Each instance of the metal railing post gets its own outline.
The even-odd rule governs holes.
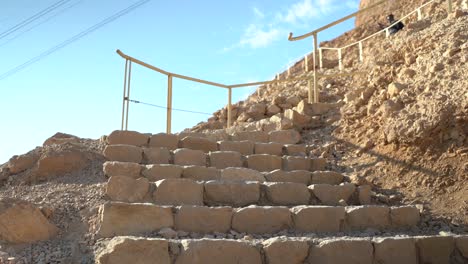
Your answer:
[[[309,71],[308,66],[308,57],[309,56],[305,55],[304,60],[304,71],[307,72]]]
[[[314,57],[313,63],[314,75],[314,102],[318,103],[319,101],[319,94],[317,89],[318,89],[317,67],[317,58],[318,44],[317,33],[315,33],[313,34],[314,44],[314,53],[313,51]]]
[[[128,71],[128,67],[129,61],[130,60],[126,59],[125,64],[124,81],[123,98],[122,113],[121,130],[125,129],[124,128],[124,122],[126,98],[127,79]]]
[[[127,87],[126,104],[126,117],[125,126],[125,130],[128,130],[128,117],[129,115],[130,93],[131,75],[132,63],[130,60],[129,65],[129,67],[127,83]]]
[[[362,64],[363,61],[363,45],[361,40],[359,43],[359,59]]]
[[[387,39],[390,35],[389,30],[389,28],[386,28],[385,30],[386,36]]]
[[[341,71],[343,70],[342,55],[342,50],[340,47],[338,50],[338,54],[339,70]]]
[[[448,0],[448,12],[451,13],[452,11],[452,0]]]
[[[417,11],[418,20],[421,20],[422,19],[422,15],[421,8],[418,8]]]
[[[166,133],[171,133],[172,106],[172,75],[168,75],[168,83],[167,102],[167,120],[166,129]]]
[[[323,53],[322,48],[319,48],[319,63],[320,69],[323,69]]]
[[[231,127],[232,119],[232,89],[230,86],[228,89],[228,103],[227,110],[228,114],[227,121],[227,128],[229,128]]]

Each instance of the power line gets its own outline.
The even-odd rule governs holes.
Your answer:
[[[26,19],[12,27],[5,31],[1,33],[0,34],[0,39],[1,39],[13,33],[27,25],[35,21],[40,18],[56,9],[73,0],[61,0],[57,2],[39,12],[32,16]]]
[[[158,108],[162,109],[166,109],[167,110],[168,108],[164,106],[148,103],[135,100],[133,100],[129,99],[129,101],[137,104],[141,104]],[[182,112],[192,113],[197,114],[209,115],[211,116],[213,114],[203,112],[199,112],[195,111],[181,109],[171,108],[171,110]]]
[[[0,44],[0,47],[4,46],[14,40],[37,27],[47,22],[61,14],[74,7],[83,2],[85,0],[79,0],[79,1],[61,10],[55,14],[51,16],[37,24],[23,31],[11,38]]]
[[[18,72],[34,63],[35,63],[55,52],[74,42],[87,35],[93,32],[107,24],[112,22],[122,16],[145,4],[152,0],[142,0],[122,10],[107,18],[85,30],[76,35],[53,47],[43,52],[37,56],[31,59],[0,75],[0,81]]]

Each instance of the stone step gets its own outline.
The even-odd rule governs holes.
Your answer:
[[[287,155],[281,156],[269,154],[260,154],[242,155],[241,152],[233,151],[213,151],[206,153],[201,150],[197,150],[186,148],[179,148],[171,151],[166,148],[145,148],[129,145],[107,145],[104,151],[104,156],[110,161],[128,162],[146,164],[172,164],[184,166],[191,165],[213,167],[220,169],[231,167],[245,167],[261,171],[272,171],[277,169],[281,169],[289,171],[296,170],[307,170],[311,171],[324,170],[326,165],[326,160],[322,158],[312,158],[305,156],[289,156]]]
[[[370,191],[364,193],[352,183],[343,183],[339,185],[321,184],[314,184],[310,185],[292,182],[263,182],[263,175],[259,173],[250,175],[240,173],[236,170],[229,170],[228,173],[223,173],[220,180],[199,181],[185,178],[174,178],[159,180],[151,183],[147,178],[134,178],[123,176],[113,176],[109,179],[106,190],[106,195],[111,201],[134,202],[149,202],[161,205],[206,205],[217,206],[226,205],[230,206],[263,205],[280,205],[285,206],[308,205],[338,205],[363,204],[363,201],[370,201]],[[364,195],[368,197],[363,199]]]
[[[207,239],[171,239],[136,237],[116,237],[102,241],[104,249],[96,253],[96,262],[102,264],[126,264],[130,263],[149,264],[157,263],[162,264],[204,264],[209,263],[240,264],[285,264],[319,263],[324,264],[393,264],[397,263],[414,264],[437,263],[468,263],[468,236],[430,236],[395,237],[353,238],[332,238],[316,239],[308,237],[299,238],[279,237],[259,240]]]
[[[164,147],[171,150],[179,148],[187,148],[203,150],[206,152],[211,151],[218,150],[217,141],[248,141],[252,144],[259,143],[278,143],[283,145],[296,144],[301,141],[301,135],[295,130],[288,130],[265,132],[261,131],[243,132],[239,132],[233,135],[230,135],[223,131],[217,131],[217,133],[199,133],[183,132],[179,134],[172,134],[160,133],[152,135],[140,133],[136,131],[127,131],[115,130],[106,138],[106,143],[110,145],[131,145],[141,147]],[[253,154],[253,152],[247,152],[245,155],[249,154]],[[251,150],[253,151],[253,145],[251,145]]]
[[[165,228],[171,228],[178,231],[203,234],[228,233],[232,231],[239,233],[254,234],[277,234],[283,232],[291,234],[318,233],[332,233],[372,229],[381,231],[396,230],[404,230],[416,226],[420,220],[419,210],[414,206],[391,207],[381,206],[350,206],[346,207],[318,206],[299,206],[290,208],[281,206],[251,206],[239,208],[225,207],[185,206],[164,206],[140,203],[107,202],[100,207],[99,212],[100,221],[98,235],[102,237],[110,237],[118,235],[132,235],[157,232]]]
[[[251,169],[238,167],[230,168],[218,169],[214,167],[198,166],[192,165],[186,166],[170,164],[159,164],[141,165],[137,163],[109,161],[104,163],[103,170],[107,177],[118,176],[126,176],[132,178],[138,178],[142,177],[146,178],[150,181],[156,181],[164,179],[179,178],[186,178],[196,180],[218,180],[223,179],[250,180],[254,180],[270,182],[293,182],[307,184],[329,184],[336,185],[342,183],[346,177],[337,172],[320,170],[312,172],[304,170],[283,171],[279,169],[268,172],[260,172]]]

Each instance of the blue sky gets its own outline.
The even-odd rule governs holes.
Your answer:
[[[123,84],[124,60],[115,53],[115,49],[120,49],[127,54],[169,71],[217,82],[228,84],[268,80],[312,49],[312,39],[294,42],[287,41],[289,31],[301,35],[357,10],[359,0],[216,1],[212,0],[186,1],[181,0],[169,1],[152,0],[128,14],[16,73],[0,81],[1,102],[0,153],[0,163],[6,162],[12,155],[24,153],[42,144],[44,140],[57,132],[69,133],[86,138],[96,138],[120,128]],[[10,70],[138,1],[108,0],[73,0],[63,7],[13,34],[0,39],[0,76]],[[209,113],[216,111],[226,104],[228,90],[181,80],[174,80],[173,107]],[[133,66],[131,98],[137,100],[160,105],[166,105],[167,81],[165,76],[135,65]],[[59,0],[3,0],[0,4],[0,32],[3,32]],[[129,129],[154,133],[165,131],[165,110],[131,103]],[[177,132],[207,119],[207,115],[173,112],[173,132]],[[351,28],[355,21],[351,20],[325,32],[319,36],[322,41],[332,38]],[[237,101],[244,98],[256,88],[234,89],[233,99]]]

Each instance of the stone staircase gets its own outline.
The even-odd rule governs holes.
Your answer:
[[[109,179],[105,194],[109,201],[100,207],[97,235],[102,238],[102,248],[96,255],[97,263],[326,263],[467,263],[468,255],[468,236],[413,236],[420,220],[420,212],[417,206],[403,206],[393,207],[371,204],[371,191],[369,186],[355,186],[342,174],[326,170],[326,160],[310,156],[311,147],[301,144],[301,136],[295,129],[269,132],[240,132],[234,135],[224,134],[182,133],[178,135],[161,134],[149,135],[131,131],[114,131],[105,140],[109,143],[103,153],[108,160],[102,168]],[[387,235],[380,237],[372,237],[379,232]]]

